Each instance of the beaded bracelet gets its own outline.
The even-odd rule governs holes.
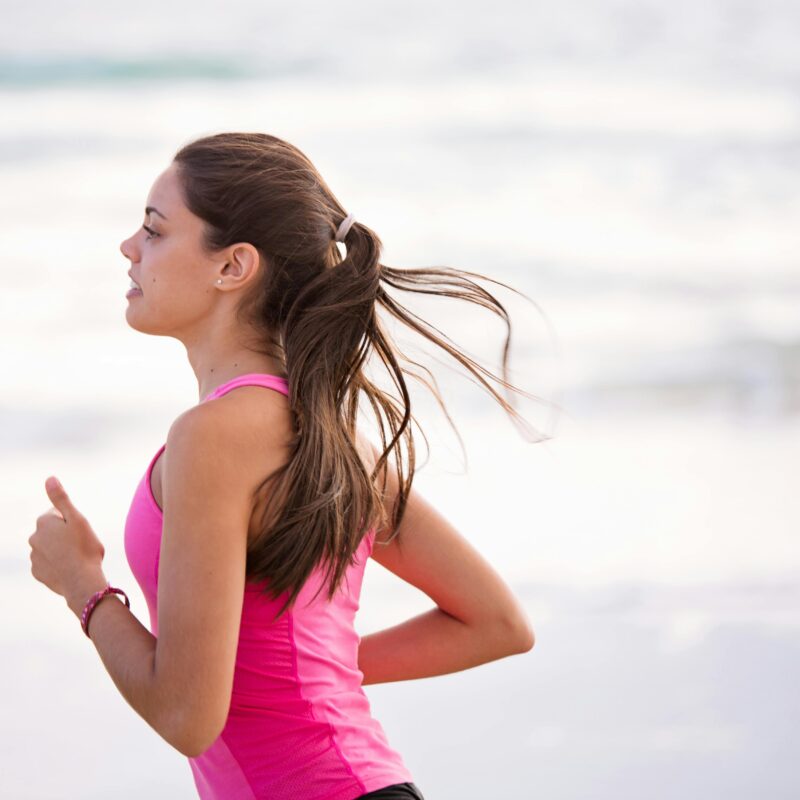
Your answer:
[[[87,637],[89,637],[88,628],[89,619],[95,607],[102,598],[112,593],[122,594],[125,598],[126,607],[130,608],[130,603],[128,598],[124,591],[118,588],[113,587],[109,584],[104,589],[97,592],[89,599],[84,608],[81,615],[81,626]]]

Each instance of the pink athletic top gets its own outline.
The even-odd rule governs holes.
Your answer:
[[[366,561],[373,548],[375,530],[365,535],[356,553],[357,563],[350,567],[334,600],[329,602],[323,588],[314,602],[307,606],[324,577],[317,567],[288,611],[275,623],[273,618],[288,595],[288,591],[272,602],[260,594],[261,584],[245,586],[245,591],[230,709],[223,732],[200,757],[188,758],[199,795],[203,800],[349,800],[392,784],[414,781],[399,753],[392,749],[379,722],[371,716],[370,704],[362,686],[363,673],[358,669],[357,654],[360,638],[353,627]],[[124,543],[127,561],[147,601],[152,635],[157,636],[157,580],[163,517],[150,488],[150,474],[165,445],[153,457],[134,494],[125,524]],[[289,394],[286,378],[251,372],[220,385],[201,402],[216,398],[241,385],[257,385]]]

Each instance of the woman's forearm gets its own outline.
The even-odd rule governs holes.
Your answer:
[[[456,672],[531,649],[525,645],[517,631],[509,624],[500,622],[471,625],[458,619],[437,607],[392,627],[361,637],[358,654],[358,665],[363,675],[363,685],[424,678]]]
[[[133,614],[118,595],[114,594],[101,600],[95,608],[89,621],[89,635],[106,669],[117,688],[131,707],[166,741],[180,751],[184,752],[173,723],[174,716],[158,692],[153,668],[155,653],[156,639]],[[79,619],[85,604],[95,591],[104,587],[107,583],[103,575],[89,577],[74,588],[66,599],[71,610]],[[74,635],[85,636],[79,628]]]

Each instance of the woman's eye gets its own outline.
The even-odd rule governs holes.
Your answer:
[[[145,230],[150,234],[146,239],[152,238],[159,235],[153,230],[147,226],[143,224],[142,226],[144,230]]]

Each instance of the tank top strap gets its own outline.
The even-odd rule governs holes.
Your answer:
[[[288,396],[288,380],[284,377],[272,374],[262,373],[248,373],[236,377],[222,384],[206,396],[202,402],[219,397],[225,394],[229,391],[240,386],[249,385],[261,386],[276,390]]]

